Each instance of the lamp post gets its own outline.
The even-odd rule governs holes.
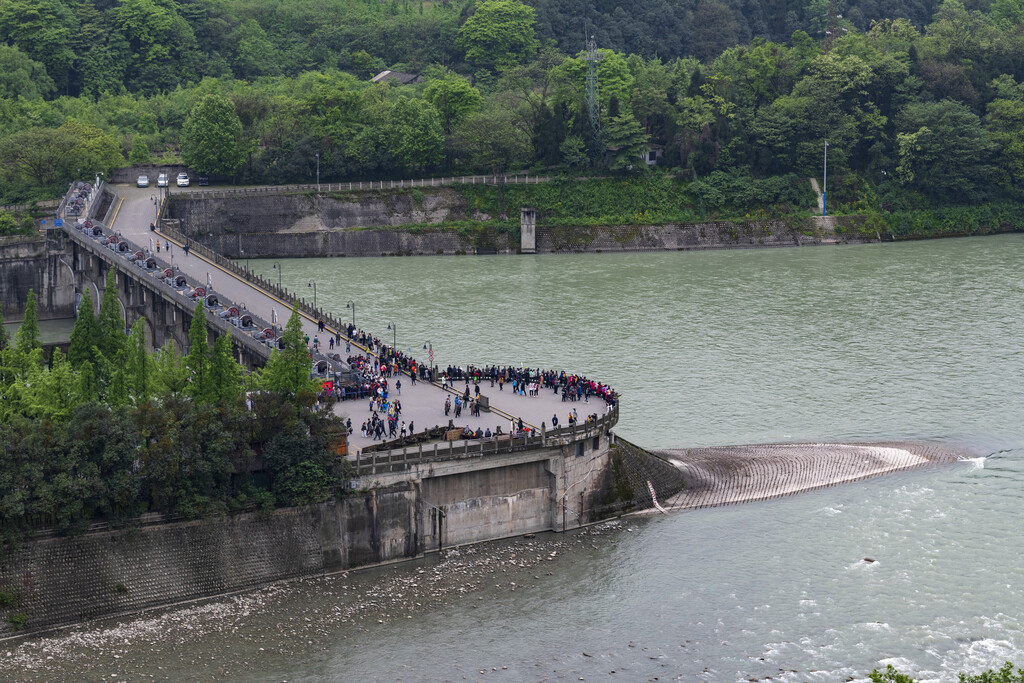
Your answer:
[[[434,353],[432,347],[432,343],[428,339],[423,347],[424,350],[428,350],[428,367],[432,368],[434,361]]]
[[[272,269],[278,270],[279,280],[279,289],[283,289],[282,284],[282,268],[280,262],[274,262]]]
[[[397,326],[395,322],[390,322],[387,329],[391,330],[393,333],[393,349],[397,351]]]
[[[827,216],[827,157],[828,143],[826,139],[824,146],[824,165],[823,178],[822,201],[822,217]]]
[[[347,302],[346,309],[350,308],[352,311],[352,323],[353,329],[355,326],[356,304],[351,300]]]
[[[318,194],[320,191],[319,169],[320,167],[319,154],[317,151],[316,155],[316,168],[317,188]]]
[[[241,255],[245,256],[246,262],[246,271],[248,274],[249,270],[249,257],[245,255],[244,249],[240,249]]]
[[[307,288],[312,288],[314,297],[314,309],[317,309],[317,284],[314,279],[310,279],[307,284]]]

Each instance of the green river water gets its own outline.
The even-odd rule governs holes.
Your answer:
[[[357,324],[384,337],[395,322],[399,347],[417,350],[430,340],[439,364],[495,362],[570,369],[610,383],[623,394],[619,434],[648,447],[664,447],[793,441],[929,439],[969,446],[982,457],[956,464],[900,474],[766,502],[647,518],[565,542],[543,571],[528,569],[524,590],[474,578],[479,573],[463,564],[442,565],[449,581],[473,586],[396,619],[309,629],[287,625],[296,614],[337,611],[347,604],[333,589],[278,594],[272,607],[225,601],[218,617],[198,612],[192,617],[198,638],[147,639],[141,618],[75,630],[51,663],[25,679],[102,678],[121,670],[131,679],[418,681],[422,680],[823,681],[863,680],[871,669],[892,662],[924,681],[956,681],[955,672],[1024,660],[1024,572],[1018,554],[1024,510],[1024,234],[992,237],[862,246],[676,253],[286,260],[280,263],[285,286],[312,295],[309,279],[316,279],[319,305],[349,319],[354,300]],[[425,576],[430,562],[343,579],[363,592],[397,576]],[[111,629],[125,629],[118,662],[74,643],[104,641]],[[488,562],[510,562],[506,546],[475,551]],[[252,262],[253,267],[276,280],[271,261]]]

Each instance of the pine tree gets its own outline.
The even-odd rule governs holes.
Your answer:
[[[127,339],[125,332],[125,321],[121,314],[120,305],[117,297],[116,276],[115,272],[112,268],[107,275],[98,321],[99,329],[99,340],[98,345],[102,353],[109,359],[115,359],[125,346]]]
[[[95,366],[89,360],[85,360],[78,368],[78,375],[76,391],[77,395],[77,400],[79,404],[87,404],[96,402],[99,398],[99,384]]]
[[[221,405],[227,405],[235,401],[242,393],[243,369],[233,357],[232,342],[230,334],[218,336],[214,343],[210,366],[210,377],[211,391],[217,403]]]
[[[305,343],[300,316],[294,309],[282,335],[283,350],[272,353],[260,376],[260,386],[264,389],[277,392],[289,397],[294,397],[305,391],[315,391],[315,384],[311,378],[312,361]]]
[[[623,169],[639,166],[644,166],[643,157],[647,150],[648,136],[638,121],[631,115],[627,113],[610,119],[604,129],[605,139],[610,154],[609,167],[613,169]]]
[[[70,336],[68,359],[75,368],[88,360],[95,361],[94,349],[100,342],[100,327],[95,315],[93,304],[88,294],[84,294],[78,310],[77,318]],[[108,359],[113,360],[115,356],[107,356]]]
[[[202,302],[196,304],[189,332],[190,346],[184,362],[189,374],[189,385],[186,391],[196,403],[209,403],[211,398],[209,346],[207,340],[206,317]]]
[[[42,345],[39,338],[40,333],[38,328],[36,298],[34,290],[30,289],[28,293],[24,318],[15,336],[15,347],[20,354],[26,356],[36,349],[41,349]]]
[[[182,363],[182,359],[170,340],[161,350],[155,361],[154,374],[154,385],[160,393],[171,396],[175,396],[184,392],[188,386],[189,382],[187,372]]]
[[[145,343],[145,322],[144,318],[139,318],[133,325],[124,351],[122,352],[131,393],[136,403],[144,402],[153,396],[154,375],[153,358],[147,351]]]

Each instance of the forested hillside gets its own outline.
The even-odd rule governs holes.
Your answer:
[[[567,0],[453,2],[138,0],[75,3],[62,0],[0,0],[0,203],[54,194],[72,176],[132,163],[182,161],[223,181],[254,183],[309,182],[315,175],[318,154],[322,181],[534,168],[578,173],[640,172],[642,154],[662,154],[658,165],[695,184],[693,197],[744,186],[747,178],[820,176],[825,139],[829,142],[830,193],[840,210],[906,209],[934,204],[1020,199],[1024,167],[1024,1],[963,2],[787,2]],[[599,64],[600,136],[594,134],[585,100],[586,63],[579,53],[585,30],[594,33],[602,58]],[[370,76],[386,68],[422,76],[414,84],[370,83]]]

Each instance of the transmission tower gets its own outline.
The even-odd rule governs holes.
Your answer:
[[[603,55],[597,52],[595,39],[591,36],[587,38],[585,60],[588,64],[586,87],[586,97],[590,121],[594,132],[595,138],[600,139],[601,135],[598,67],[597,63],[603,59]]]

